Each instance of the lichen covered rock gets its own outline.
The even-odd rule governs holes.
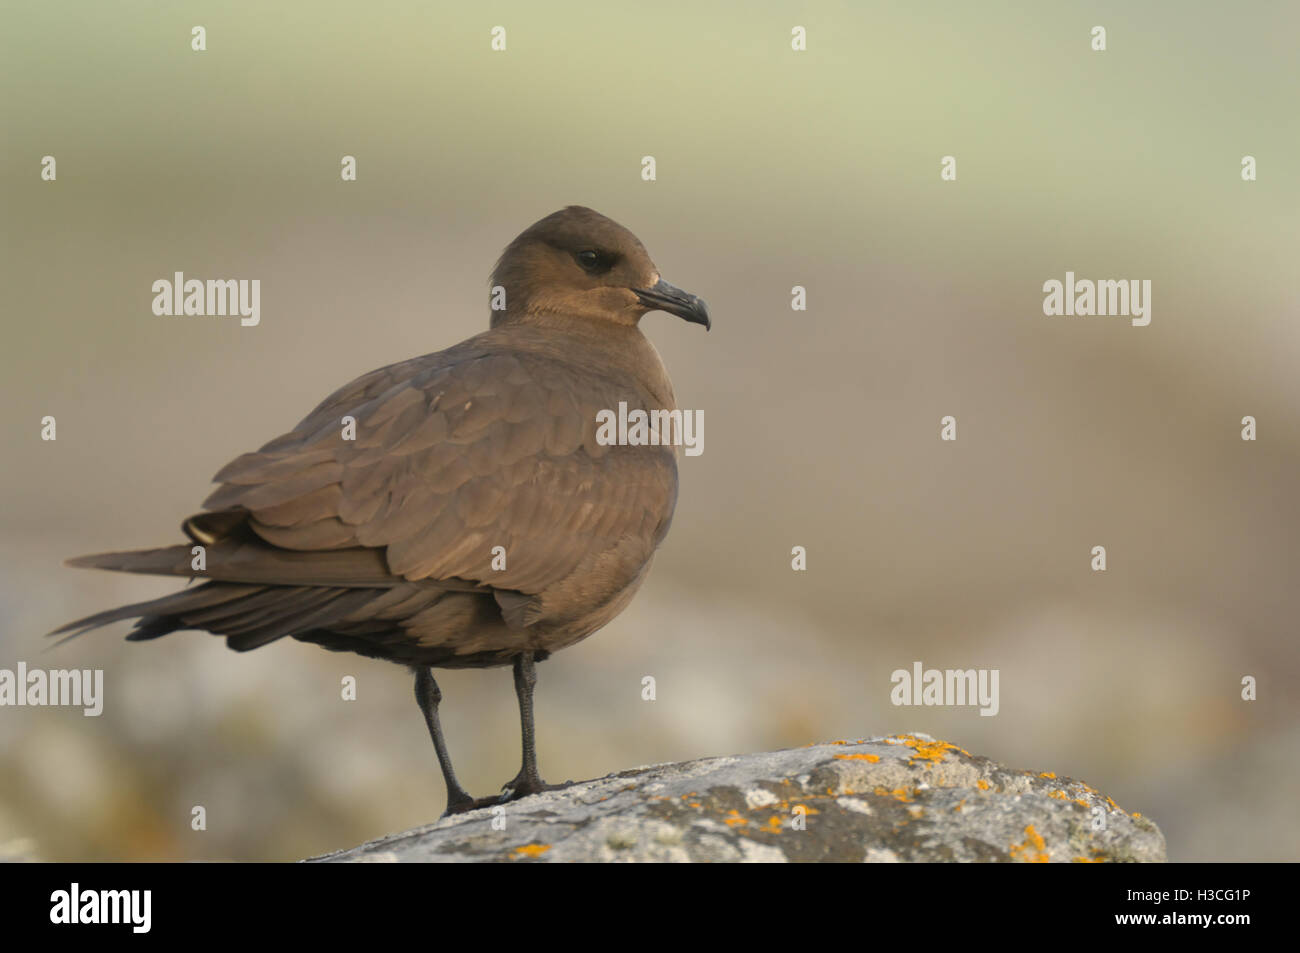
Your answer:
[[[1151,820],[1126,812],[1087,784],[1053,774],[1014,770],[920,734],[812,745],[803,748],[639,768],[455,817],[313,860],[418,862],[651,861],[771,862],[806,861],[1163,862],[1166,858],[1164,837]]]

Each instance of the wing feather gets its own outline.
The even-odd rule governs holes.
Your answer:
[[[471,343],[377,371],[334,393],[292,431],[233,461],[216,475],[221,485],[204,504],[209,510],[247,509],[251,528],[268,543],[291,550],[325,550],[350,547],[383,548],[390,571],[409,580],[453,578],[529,594],[539,592],[576,571],[593,556],[643,539],[645,560],[665,534],[677,494],[676,454],[668,447],[606,447],[596,443],[596,411],[626,402],[630,409],[651,409],[645,392],[554,358],[474,347]],[[493,546],[505,546],[508,566],[503,572],[492,567]],[[355,440],[344,439],[342,417],[356,418]]]

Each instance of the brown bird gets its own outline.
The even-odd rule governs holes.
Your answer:
[[[68,565],[208,580],[193,589],[92,615],[56,631],[75,635],[120,619],[138,618],[128,640],[146,640],[189,628],[224,635],[230,648],[243,652],[286,637],[412,666],[416,695],[435,747],[448,792],[448,814],[545,790],[537,769],[533,719],[534,663],[594,633],[626,607],[648,574],[656,548],[668,532],[678,492],[676,448],[668,445],[608,445],[597,440],[599,410],[675,410],[673,388],[657,351],[637,327],[641,316],[656,309],[711,327],[705,302],[663,281],[640,241],[629,230],[588,208],[572,206],[541,219],[507,246],[491,278],[506,306],[492,313],[490,329],[450,348],[376,370],[335,391],[291,431],[228,464],[213,478],[221,485],[181,527],[191,542],[164,548],[78,557]],[[441,696],[431,668],[478,668],[512,664],[522,726],[523,764],[500,798],[474,800],[456,780],[437,714]],[[195,544],[203,546],[206,566],[196,570]]]

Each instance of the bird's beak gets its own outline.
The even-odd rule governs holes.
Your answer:
[[[641,301],[651,310],[661,310],[680,317],[689,322],[705,325],[707,331],[712,326],[706,303],[700,298],[672,285],[661,279],[649,289],[633,289]]]

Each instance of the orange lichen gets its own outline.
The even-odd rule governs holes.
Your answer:
[[[833,757],[838,760],[863,760],[872,763],[876,763],[880,761],[880,755],[862,753],[856,754],[838,754]]]
[[[1080,798],[1075,798],[1074,802],[1085,808],[1090,807],[1089,802],[1084,799]]]
[[[1068,795],[1062,790],[1054,790],[1049,792],[1047,796],[1054,799],[1061,800],[1066,800]]]
[[[933,764],[942,762],[948,751],[957,751],[970,757],[969,753],[953,744],[941,740],[927,741],[913,736],[901,735],[890,739],[893,743],[900,744],[913,749],[915,754],[909,764],[913,764],[918,760],[927,761]]]
[[[1058,776],[1053,772],[1040,772],[1039,777],[1051,779],[1054,779]]]
[[[990,790],[991,784],[990,786],[989,782],[983,779],[979,779],[977,782],[977,786],[979,790],[984,791]]]
[[[532,843],[515,848],[513,855],[515,858],[522,857],[534,858],[538,857],[551,849],[551,845],[547,844]]]
[[[1010,859],[1031,863],[1045,863],[1049,861],[1049,855],[1045,849],[1045,840],[1035,829],[1034,825],[1030,824],[1024,830],[1026,837],[1025,841],[1019,844],[1012,843],[1009,848]]]
[[[745,825],[749,823],[747,819],[740,816],[738,811],[732,810],[728,812],[728,816],[724,818],[724,822],[730,826]]]
[[[908,795],[907,789],[903,788],[895,789],[892,791],[879,786],[874,789],[874,794],[878,796],[891,797],[903,803],[909,803],[914,799]]]
[[[867,743],[868,739],[859,739],[855,740],[836,740],[825,742],[811,742],[802,746],[803,748],[818,746],[839,746],[859,744],[863,744]]]

